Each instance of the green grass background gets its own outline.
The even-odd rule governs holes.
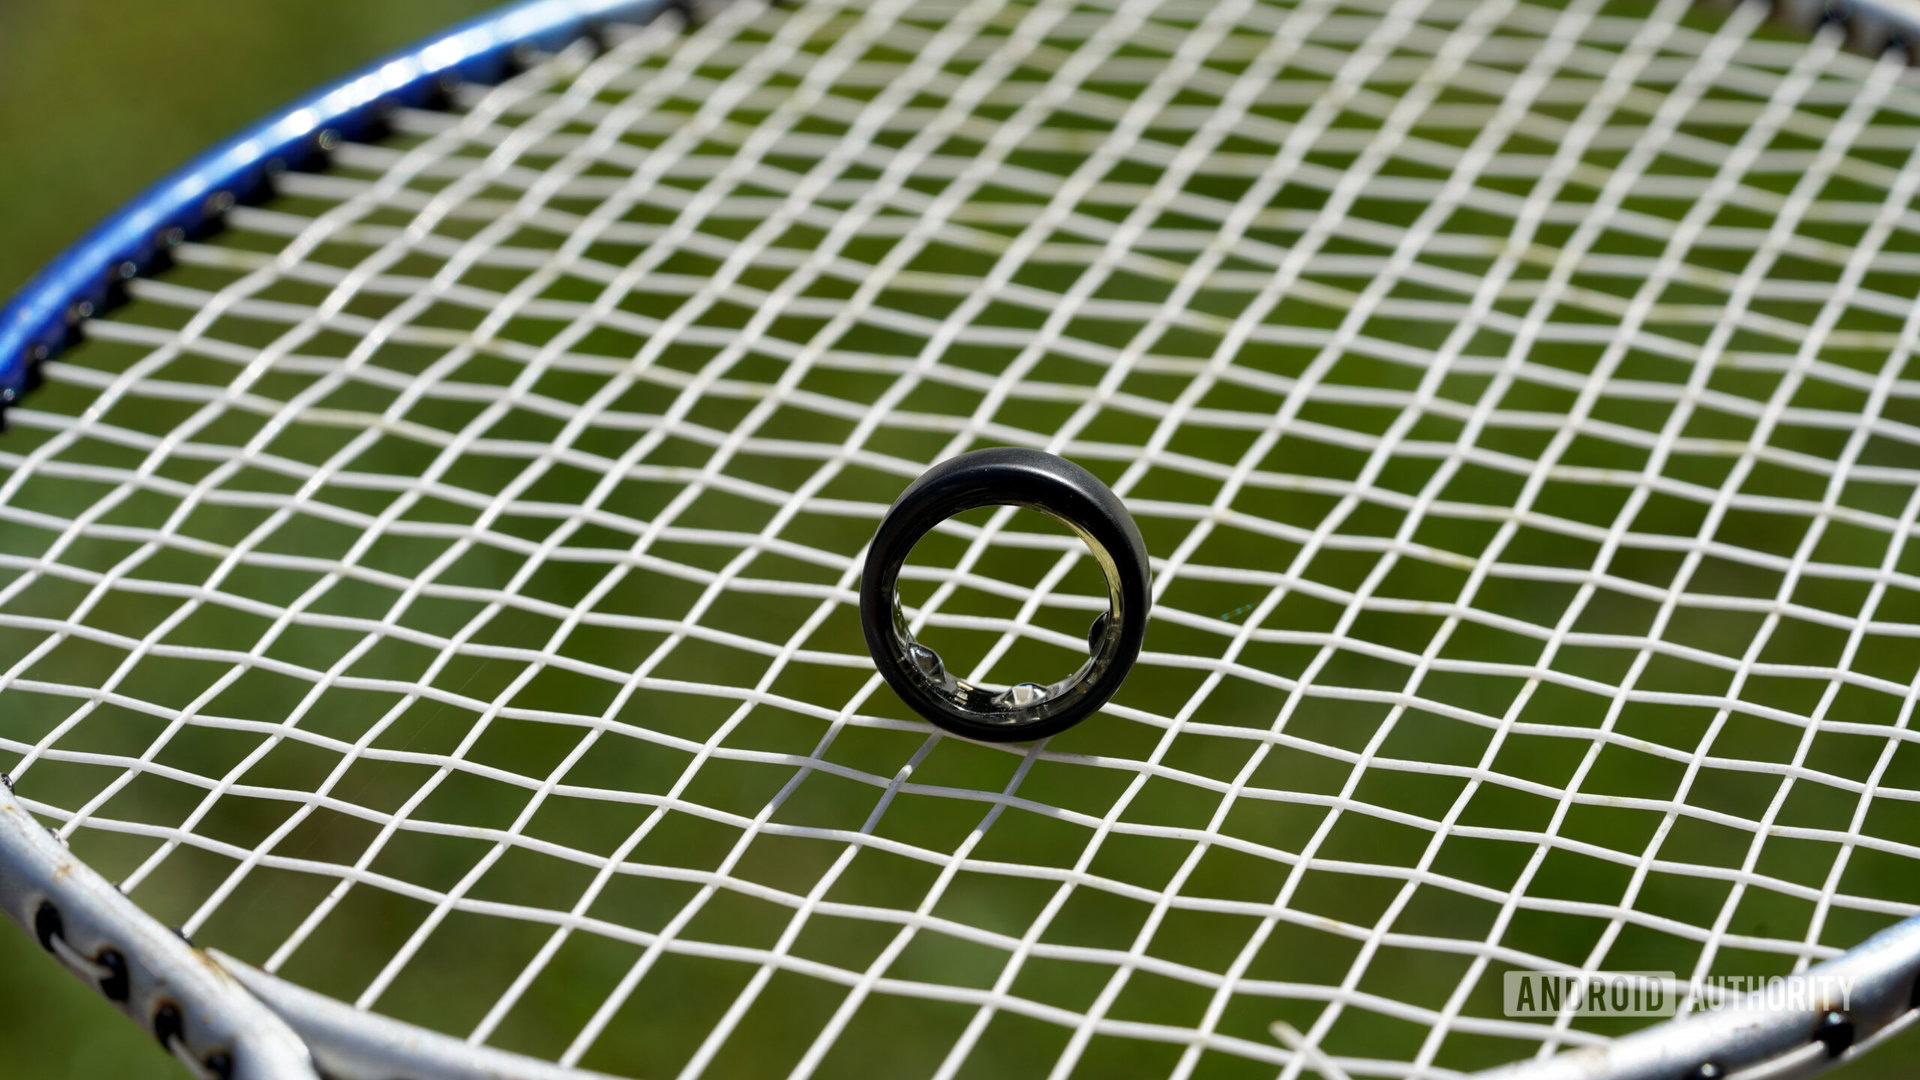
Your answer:
[[[12,0],[0,4],[0,196],[0,292],[10,296],[37,270],[106,214],[201,150],[257,119],[271,108],[447,24],[495,6],[490,0],[289,0],[239,6],[219,0],[173,0],[152,4],[108,0]],[[77,980],[45,977],[47,960],[35,944],[19,934],[0,934],[0,968],[26,976],[0,980],[0,1035],[6,1076],[26,1078],[187,1075],[155,1053],[150,1039]]]
[[[0,131],[0,143],[14,152],[0,157],[0,189],[7,193],[5,225],[14,241],[1,253],[0,289],[9,292],[91,223],[185,158],[250,121],[271,106],[446,22],[485,6],[484,0],[415,0],[383,5],[370,0],[286,0],[241,11],[204,0],[146,7],[85,0],[57,5],[43,2],[0,9]],[[185,1075],[160,1064],[150,1036],[121,1019],[82,984],[54,973],[35,944],[11,932],[0,934],[0,959],[20,975],[0,982],[0,1076],[65,1077]],[[689,972],[687,983],[677,983],[650,1030],[621,1030],[615,1036],[669,1045],[673,1038],[696,1041],[705,1028],[702,1007],[731,1000],[732,989],[710,964]],[[792,1009],[790,1026],[763,1031],[756,1046],[772,1062],[786,1043],[804,1042],[817,1018],[805,1010],[824,999],[808,984],[783,984],[764,1000]],[[1320,702],[1297,723],[1332,745],[1370,731],[1359,712]],[[1136,701],[1170,715],[1191,686],[1163,673],[1156,680],[1137,680],[1128,688]],[[1720,653],[1736,652],[1745,623],[1717,617],[1693,630]],[[1403,672],[1354,660],[1331,681],[1348,685],[1394,685]],[[1175,595],[1169,605],[1190,611],[1233,611],[1249,597],[1224,592],[1217,596]],[[1304,770],[1273,783],[1294,790],[1312,790],[1321,770],[1315,758],[1277,757],[1278,767]],[[1684,832],[1668,847],[1680,857],[1710,862],[1706,852],[1726,839],[1703,831]],[[424,1012],[453,1009],[457,995],[437,980],[403,1003]],[[1108,753],[1143,753],[1137,745],[1114,746],[1123,729],[1086,727],[1077,733],[1079,751],[1100,740]],[[1410,805],[1445,795],[1406,781],[1367,796],[1380,804],[1403,795]],[[1444,970],[1414,968],[1417,958],[1378,975],[1405,983],[1431,975],[1439,992],[1450,986]],[[995,842],[1067,845],[1078,837],[1040,837],[1034,831],[1000,828]],[[1273,555],[1271,544],[1228,553],[1211,561],[1244,566]],[[1218,712],[1271,716],[1273,702],[1216,702]],[[1527,587],[1508,598],[1516,609],[1549,604],[1551,590]],[[1085,791],[1086,778],[1075,774],[1047,797],[1064,804],[1073,785],[1093,804],[1105,793]],[[837,753],[879,748],[890,736],[848,734]],[[828,798],[829,809],[865,804],[870,792],[858,788]],[[1634,718],[1671,733],[1679,720],[1649,708]],[[1307,979],[1339,976],[1304,971],[1314,958],[1303,951],[1286,972]],[[1279,625],[1306,627],[1314,613],[1288,609],[1275,617]],[[1150,647],[1179,652],[1183,641],[1162,626]],[[1761,522],[1746,538],[1750,546],[1772,550],[1774,538]],[[940,751],[973,768],[973,750],[956,741]],[[1080,926],[1096,931],[1124,924],[1094,911]],[[530,887],[565,892],[565,882],[525,875]],[[1399,756],[1433,761],[1432,748],[1402,745]],[[689,848],[711,847],[708,836],[689,834],[672,839]],[[1759,757],[1758,743],[1781,734],[1754,727],[1748,750]],[[1868,1069],[1898,1069],[1897,1054],[1875,1057]],[[1135,1071],[1151,1071],[1158,1059],[1146,1054],[1127,1063]],[[1279,671],[1292,661],[1269,654],[1253,661]],[[1165,552],[1175,536],[1149,534],[1150,547]],[[715,1075],[740,1076],[752,1072],[736,1060],[731,1070],[716,1066]],[[1503,498],[1489,480],[1479,500],[1495,504]],[[1756,788],[1737,784],[1725,799],[1751,798]],[[1280,520],[1287,496],[1278,494],[1266,514]],[[1451,584],[1444,571],[1427,567],[1423,580]],[[1433,327],[1399,329],[1414,344],[1431,344],[1415,337]],[[1347,895],[1326,902],[1364,907],[1368,900]],[[1161,1008],[1183,988],[1170,987],[1151,1004]],[[1132,860],[1143,873],[1154,868],[1153,860],[1135,853]],[[911,887],[912,882],[870,882],[875,890]],[[1231,453],[1225,443],[1195,450],[1206,455]],[[990,572],[1002,580],[1017,580],[1011,569],[994,566]],[[18,706],[10,722],[25,727],[29,710]],[[1451,929],[1453,912],[1440,911],[1429,916]],[[1158,811],[1169,815],[1182,804],[1177,794]],[[1670,737],[1686,745],[1695,732],[1682,728]],[[1392,862],[1377,841],[1366,855]],[[749,810],[765,797],[748,793],[740,797]],[[704,676],[718,682],[739,682],[708,669]],[[719,980],[708,987],[692,981],[703,973]],[[687,659],[686,678],[698,675],[696,659]],[[881,491],[862,491],[858,497],[885,501]],[[238,927],[239,934],[268,933],[263,927]],[[858,546],[856,534],[842,544],[823,543],[822,547]],[[1540,408],[1565,407],[1555,399],[1539,404]],[[868,1063],[877,1075],[886,1075],[885,1065]],[[507,1034],[532,1038],[535,1033],[511,1029]],[[1410,622],[1377,630],[1414,629]],[[738,614],[741,619],[761,617],[757,610]],[[1604,518],[1603,508],[1587,507],[1587,512]],[[1468,538],[1454,548],[1473,551]],[[460,1029],[451,1015],[443,1028]],[[1029,1054],[1030,1063],[1050,1060]],[[820,781],[807,794],[819,795]]]
[[[0,5],[0,189],[6,244],[0,246],[0,292],[11,295],[27,278],[103,216],[187,159],[278,105],[436,29],[494,6],[493,0],[277,0],[270,4],[238,6],[213,0],[170,0],[155,4],[132,4],[119,0],[11,0]]]

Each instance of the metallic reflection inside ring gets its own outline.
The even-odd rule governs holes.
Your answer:
[[[861,586],[860,611],[866,642],[880,673],[909,707],[951,733],[985,741],[1004,742],[1039,739],[1064,730],[1104,706],[1121,684],[1140,652],[1151,602],[1149,559],[1139,529],[1117,496],[1090,472],[1056,455],[1025,448],[994,448],[958,455],[928,470],[903,492],[886,514],[868,550]],[[992,505],[1012,505],[1043,512],[1066,524],[1084,541],[1103,572],[1108,587],[1109,610],[1095,618],[1088,635],[1089,657],[1077,671],[1054,683],[1023,682],[998,690],[971,684],[948,671],[938,654],[915,639],[900,606],[897,585],[901,568],[917,542],[940,522],[965,511]]]

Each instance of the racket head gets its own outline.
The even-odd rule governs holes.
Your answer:
[[[537,4],[449,35],[222,149],[97,232],[2,318],[16,387],[122,284],[137,301],[17,413],[12,503],[45,497],[16,526],[210,564],[182,571],[16,557],[15,569],[80,587],[8,618],[25,635],[7,693],[54,700],[21,752],[25,799],[145,904],[256,963],[364,1006],[555,1059],[711,1068],[770,1046],[821,1069],[938,1010],[950,1025],[928,1062],[1245,1064],[1369,1073],[1468,1066],[1591,1041],[1621,1070],[1831,1054],[1815,1012],[1770,1017],[1759,1040],[1697,1020],[1610,1043],[1566,1017],[1535,1025],[1497,1017],[1489,971],[1607,967],[1678,941],[1749,964],[1873,963],[1859,1037],[1904,1014],[1910,934],[1839,955],[1909,911],[1904,791],[1907,468],[1872,455],[1910,445],[1898,294],[1901,217],[1861,245],[1913,172],[1888,151],[1912,92],[1893,69],[1762,34],[1757,19],[1536,6],[1315,9],[1039,11],[997,23],[993,5],[948,5],[920,15],[721,12],[695,36],[564,53],[440,120],[404,109],[570,39],[611,8]],[[1141,671],[1103,716],[1041,747],[988,748],[940,738],[888,696],[863,660],[852,602],[861,547],[884,506],[925,464],[985,438],[1064,450],[1129,498],[1163,580]],[[933,632],[984,635],[987,670],[1017,647],[1079,644],[1099,589],[1069,589],[1077,541],[1005,512],[951,525],[918,577]],[[1704,254],[1732,234],[1767,258],[1784,214],[1792,257],[1827,258],[1865,306],[1830,316],[1774,274]],[[1502,97],[1544,72],[1540,116],[1595,138],[1595,157],[1489,142]],[[156,684],[210,662],[181,701],[157,687],[72,706],[121,664],[24,656],[90,638]],[[397,138],[280,182],[281,202],[253,210],[239,197],[384,113]],[[1471,214],[1513,203],[1556,258],[1470,249]],[[1607,283],[1661,275],[1738,305],[1763,342],[1662,292],[1610,303]],[[1641,127],[1718,168],[1607,183]],[[620,1010],[679,1006],[693,1035],[617,1045]],[[549,1047],[515,1009],[598,975],[592,994],[555,993],[572,1041]],[[150,283],[129,277],[217,215],[233,229]],[[1500,156],[1565,162],[1531,218]],[[314,599],[205,583],[241,572],[329,577]],[[136,495],[194,506],[172,533],[111,512]],[[885,96],[918,76],[931,91],[979,88],[966,112]],[[300,915],[268,942],[221,918],[230,906]],[[349,645],[275,654],[268,633],[373,639],[343,668]],[[197,737],[250,739],[242,756],[166,759]],[[1626,237],[1580,236],[1578,207],[1606,201]],[[1872,188],[1801,193],[1781,161]],[[503,985],[447,990],[474,946]],[[1812,870],[1762,860],[1801,841],[1837,854]],[[1550,890],[1621,874],[1632,902]],[[952,68],[916,76],[902,41],[946,50]],[[329,602],[356,590],[409,598],[401,614]],[[164,599],[166,613],[88,607],[87,594]],[[1621,952],[1561,953],[1590,919]],[[411,623],[426,601],[501,611]],[[1495,848],[1534,851],[1531,894]],[[1845,813],[1793,801],[1809,788],[1854,797]],[[1475,275],[1561,282],[1481,294]],[[266,622],[246,650],[220,641],[244,617]],[[529,289],[543,247],[564,253],[556,277]],[[1632,202],[1721,200],[1729,216]],[[1591,71],[1597,55],[1640,65],[1630,80]],[[1681,893],[1642,911],[1640,879]],[[783,1042],[765,1016],[814,1016]],[[1295,1047],[1267,1033],[1276,1014],[1306,1035]],[[1581,90],[1613,95],[1584,129]],[[1059,66],[1026,76],[1011,49]],[[248,547],[260,519],[300,507]],[[1238,108],[1249,132],[1206,126]],[[347,701],[383,695],[378,721]]]

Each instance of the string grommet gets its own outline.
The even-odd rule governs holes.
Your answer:
[[[902,493],[884,517],[869,548],[861,582],[860,611],[866,643],[880,673],[904,702],[925,718],[953,734],[989,742],[1029,741],[1057,734],[1101,708],[1122,684],[1141,650],[1151,599],[1149,558],[1138,527],[1116,494],[1084,468],[1053,454],[1025,448],[993,448],[959,455],[929,469]],[[971,509],[1009,504],[1045,513],[1068,526],[1086,544],[1108,583],[1109,609],[1094,620],[1088,634],[1089,656],[1076,672],[1054,683],[1023,682],[1001,690],[976,686],[950,673],[936,652],[916,640],[900,607],[898,574],[915,545],[940,522]]]

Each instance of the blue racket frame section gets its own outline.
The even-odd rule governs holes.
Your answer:
[[[496,84],[517,69],[515,51],[523,47],[554,51],[589,35],[608,22],[642,23],[668,10],[689,11],[685,0],[524,0],[424,40],[288,107],[194,160],[125,205],[43,269],[0,312],[0,408],[11,403],[38,382],[38,366],[72,341],[82,320],[108,307],[124,281],[164,265],[166,250],[184,238],[210,231],[232,204],[265,195],[275,172],[321,165],[331,140],[363,138],[379,131],[384,113],[396,106],[426,107],[437,103],[449,81]]]

